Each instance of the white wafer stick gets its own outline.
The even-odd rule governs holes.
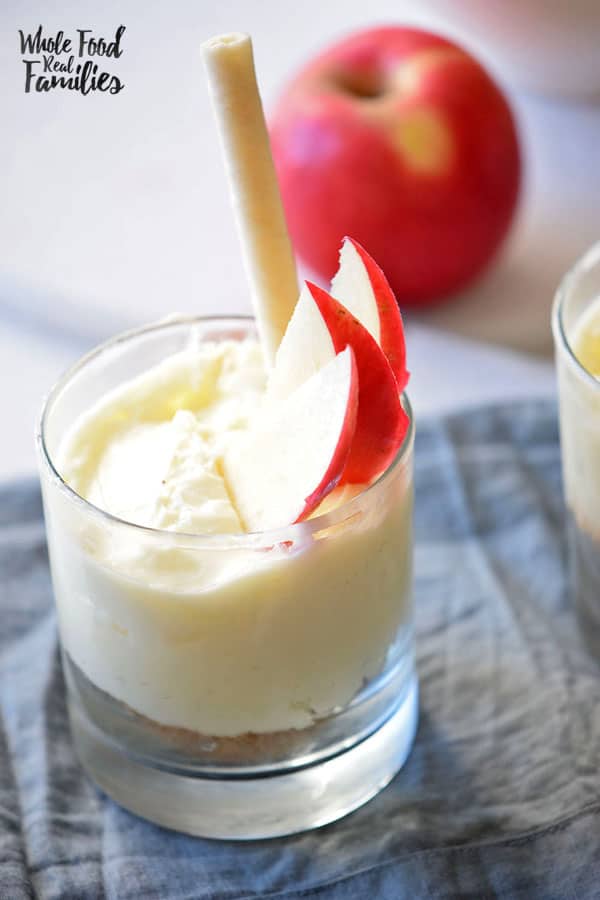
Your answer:
[[[298,288],[295,264],[274,166],[264,114],[256,80],[251,39],[247,34],[232,33],[214,37],[203,44],[202,49],[214,110],[217,121],[241,245],[261,341],[267,361],[272,362],[297,300]]]

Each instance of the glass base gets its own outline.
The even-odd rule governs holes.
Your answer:
[[[126,754],[91,722],[77,703],[70,703],[71,729],[76,750],[85,769],[102,790],[123,807],[140,816],[162,826],[197,836],[238,840],[277,837],[324,825],[349,813],[364,804],[388,784],[407,759],[414,739],[418,718],[418,682],[413,675],[400,704],[380,727],[359,743],[331,758],[292,771],[261,774],[256,777],[205,777],[179,773],[171,768],[152,766]]]

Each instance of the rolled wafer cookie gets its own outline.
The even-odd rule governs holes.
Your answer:
[[[229,182],[231,196],[260,337],[268,364],[272,362],[297,300],[298,288],[295,264],[273,161],[267,128],[256,79],[251,39],[243,32],[214,36],[201,46]]]

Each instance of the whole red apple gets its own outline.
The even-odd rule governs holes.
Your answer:
[[[516,206],[520,179],[520,153],[514,121],[505,97],[480,64],[453,43],[421,30],[387,26],[358,33],[324,51],[296,76],[280,99],[271,122],[272,145],[291,235],[299,255],[320,277],[329,279],[337,269],[339,248],[344,235],[351,234],[376,258],[403,306],[424,306],[457,290],[476,276],[489,260],[507,232]]]

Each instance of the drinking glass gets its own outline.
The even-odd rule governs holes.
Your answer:
[[[600,658],[600,382],[579,361],[573,349],[574,337],[583,317],[600,295],[600,243],[590,249],[565,276],[557,292],[552,317],[559,391],[559,413],[563,474],[567,511],[567,523],[569,547],[569,576],[571,592],[584,637],[591,650]]]
[[[193,343],[256,336],[251,318],[176,318],[118,336],[81,359],[51,390],[40,420],[38,445],[47,534],[73,741],[83,766],[98,785],[124,807],[159,824],[193,834],[224,838],[271,837],[325,824],[351,811],[377,793],[398,771],[409,753],[417,724],[417,683],[413,657],[412,568],[413,421],[408,397],[401,398],[410,419],[409,431],[394,461],[375,483],[327,514],[264,533],[198,535],[141,527],[105,512],[78,495],[62,477],[57,457],[62,438],[75,421],[109,392]]]

